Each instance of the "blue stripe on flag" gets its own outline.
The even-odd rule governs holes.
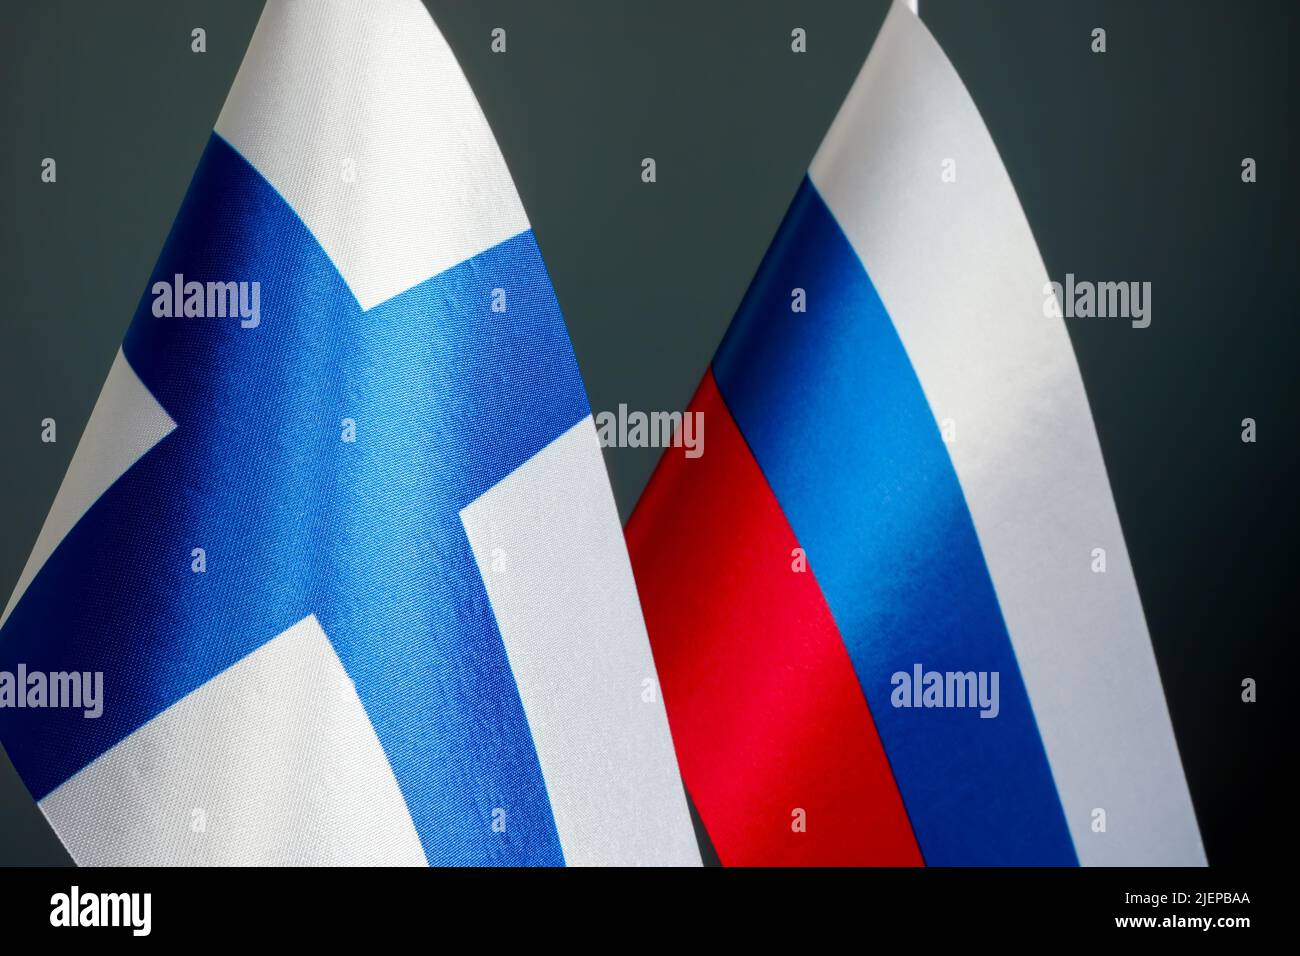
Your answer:
[[[712,365],[720,389],[814,568],[848,649],[893,769],[923,855],[929,864],[1075,864],[1077,860],[1040,737],[962,490],[917,376],[864,267],[813,185],[806,177]],[[999,671],[1000,715],[984,720],[972,709],[906,709],[891,707],[891,675],[918,665],[934,671]],[[806,289],[807,313],[791,313],[793,288]],[[923,267],[925,251],[917,249],[918,267]]]
[[[59,546],[18,604],[0,637],[0,668],[104,671],[104,714],[90,721],[75,710],[0,710],[0,741],[38,800],[141,725],[308,614],[315,613],[353,681],[395,773],[429,860],[434,864],[561,863],[563,859],[537,755],[494,617],[458,511],[590,413],[566,330],[531,231],[523,233],[364,313],[322,249],[286,202],[232,147],[211,138],[152,280],[261,281],[261,325],[243,330],[238,319],[154,318],[147,293],[123,345],[127,360],[179,426],[109,489]],[[207,572],[192,574],[190,552],[197,546],[207,551]],[[509,312],[491,312],[491,289],[507,289]],[[356,419],[356,443],[340,442],[341,418]],[[506,809],[509,827],[493,833],[492,813]]]

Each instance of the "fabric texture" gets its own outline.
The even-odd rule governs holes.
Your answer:
[[[1139,599],[1080,374],[1061,318],[1047,316],[1047,273],[997,150],[960,78],[915,13],[895,2],[711,365],[719,398],[743,439],[780,516],[807,562],[798,571],[781,534],[768,544],[792,574],[806,574],[829,610],[866,707],[827,722],[805,668],[822,668],[822,686],[842,695],[842,661],[812,652],[795,609],[810,605],[806,585],[764,589],[790,607],[765,615],[775,633],[754,646],[735,628],[749,618],[746,593],[769,573],[714,561],[677,574],[662,549],[689,534],[680,516],[729,506],[723,487],[667,455],[628,526],[628,540],[687,783],[723,862],[891,863],[897,858],[866,833],[873,825],[905,828],[927,864],[1204,865],[1204,856]],[[844,741],[859,749],[882,745],[889,770],[868,762],[878,792],[895,785],[907,813],[868,820],[833,811],[791,820],[836,781],[859,793],[864,762]],[[753,671],[754,700],[706,694],[735,674]],[[741,715],[758,710],[786,715],[767,739],[756,737]],[[845,757],[832,771],[803,759],[829,747]],[[739,540],[761,535],[758,516],[737,514]],[[764,802],[771,780],[782,780],[783,808]],[[1104,575],[1090,568],[1096,547],[1108,554]],[[744,751],[748,761],[717,761],[715,754]],[[982,679],[990,701],[970,707]],[[828,826],[841,838],[811,836]],[[955,182],[942,174],[955,161]]]
[[[592,433],[590,409],[558,305],[533,235],[486,122],[447,46],[418,0],[270,2],[169,236],[68,479],[0,635],[0,669],[103,675],[103,715],[66,708],[0,708],[0,741],[76,860],[101,863],[698,864],[699,858],[660,701],[643,701],[643,681],[656,679],[607,477]],[[518,489],[500,570],[476,559],[463,514],[494,516],[490,503]],[[533,628],[532,607],[553,605],[556,588],[565,591],[572,612]],[[600,695],[578,700],[568,676],[601,671]]]

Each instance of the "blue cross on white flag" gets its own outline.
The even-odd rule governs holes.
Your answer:
[[[0,742],[77,863],[695,864],[699,861],[622,535],[579,370],[529,223],[483,114],[446,43],[418,0],[296,3],[270,0],[162,254],[0,626],[0,670],[22,674],[19,706],[0,707]],[[102,714],[53,705],[57,675],[102,674]]]

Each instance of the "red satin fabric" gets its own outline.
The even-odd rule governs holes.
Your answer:
[[[922,860],[904,808],[849,657],[812,571],[792,571],[796,538],[708,372],[689,409],[704,412],[704,455],[691,460],[678,448],[667,450],[625,531],[682,774],[720,858],[726,865],[920,865]],[[797,829],[801,809],[805,830]]]

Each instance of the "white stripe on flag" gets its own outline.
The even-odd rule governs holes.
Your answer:
[[[215,130],[256,167],[296,211],[330,257],[365,310],[530,227],[507,168],[484,115],[448,45],[419,0],[314,0],[310,3],[270,0],[265,7]]]
[[[119,349],[46,519],[0,620],[1,627],[25,591],[57,546],[101,495],[142,456],[175,428],[176,424],[142,383]]]
[[[810,176],[858,253],[902,339],[937,420],[953,419],[957,438],[948,445],[1003,611],[1080,860],[1084,865],[1204,864],[1203,852],[1142,610],[1084,389],[1063,320],[1043,317],[1046,270],[1007,173],[969,94],[929,31],[904,5],[895,2],[868,58],[812,165]],[[1091,550],[1099,546],[1108,553],[1106,574],[1091,573]],[[1093,809],[1107,811],[1107,833],[1092,832]],[[957,182],[941,181],[942,163],[955,160]]]
[[[700,864],[629,560],[590,414],[460,513],[508,653],[540,762],[567,865]],[[642,699],[648,687],[653,699]]]
[[[187,696],[128,736],[45,798],[40,806],[79,865],[427,865],[423,849],[391,768],[353,684],[315,617],[310,615]]]

